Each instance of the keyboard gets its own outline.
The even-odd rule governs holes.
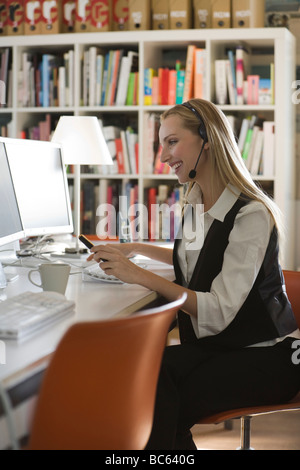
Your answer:
[[[116,277],[115,276],[106,274],[99,265],[98,263],[95,263],[90,266],[85,267],[82,272],[83,278],[83,280],[94,280],[107,282],[114,283],[123,283],[123,281],[122,281]]]
[[[93,280],[106,282],[113,283],[117,283],[121,284],[124,282],[114,276],[106,274],[99,265],[98,263],[94,263],[89,266],[83,268],[82,275],[83,280]],[[132,260],[130,261],[141,267],[145,269],[147,267],[146,265],[136,261],[137,260]]]
[[[37,293],[25,292],[0,302],[0,338],[7,339],[14,339],[18,340],[26,338],[35,334],[57,321],[73,313],[75,306],[75,302],[66,299],[64,295],[54,292],[45,292]]]

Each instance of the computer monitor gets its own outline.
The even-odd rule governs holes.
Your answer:
[[[26,237],[68,233],[73,233],[73,223],[66,172],[60,145],[55,143],[24,139],[18,139],[0,138],[0,142],[4,143],[14,186],[24,232]]]
[[[5,146],[3,142],[0,142],[0,246],[2,246],[19,240],[25,236],[23,229],[15,192],[10,170],[7,158]]]

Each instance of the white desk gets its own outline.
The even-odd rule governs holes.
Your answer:
[[[113,284],[95,281],[82,281],[81,269],[73,266],[66,291],[66,297],[75,301],[75,314],[49,327],[30,339],[20,343],[14,340],[5,340],[6,358],[6,364],[0,364],[0,381],[7,390],[15,389],[43,370],[46,366],[50,356],[64,333],[74,322],[102,320],[121,315],[127,315],[141,307],[141,303],[146,305],[155,298],[156,294],[138,285],[122,284]],[[25,291],[38,292],[42,290],[36,287],[29,282],[27,275],[29,268],[21,267],[9,267],[10,272],[15,272],[20,275],[17,280],[9,283],[7,287],[0,291],[0,298],[13,296]],[[171,280],[174,279],[173,269],[165,264],[144,260],[150,270],[159,274]],[[70,263],[78,263],[70,259]],[[28,398],[28,390],[24,399]],[[31,261],[26,259],[27,264]]]

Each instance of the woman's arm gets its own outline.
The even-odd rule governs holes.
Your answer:
[[[88,259],[93,259],[98,262],[100,262],[100,266],[107,274],[115,276],[124,282],[133,284],[137,284],[156,292],[164,297],[169,301],[176,300],[183,292],[187,292],[187,299],[183,307],[184,311],[192,316],[197,316],[197,298],[195,292],[178,285],[131,262],[120,249],[120,246],[128,244],[109,245],[99,245],[92,248],[93,254]],[[144,244],[130,244],[134,250],[130,254],[141,254],[156,259],[160,261],[164,260],[168,260],[171,265],[171,260],[172,250]],[[133,245],[140,245],[134,248]],[[101,259],[107,260],[101,262]]]
[[[128,258],[133,256],[139,254],[152,259],[172,265],[173,263],[173,250],[169,248],[166,248],[144,243],[134,243],[124,243],[109,245],[114,247],[121,252],[124,256]],[[91,250],[92,253],[87,260],[97,259],[93,256],[100,250],[103,250],[104,245],[95,245]]]

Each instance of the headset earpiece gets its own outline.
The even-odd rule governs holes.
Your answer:
[[[182,103],[182,105],[191,110],[198,119],[200,124],[199,123],[198,132],[200,136],[204,141],[206,144],[208,141],[208,139],[206,129],[203,121],[200,115],[196,109],[188,102],[184,102],[186,103]]]
[[[207,133],[206,130],[205,125],[200,115],[196,109],[189,103],[191,102],[185,102],[181,104],[193,112],[196,117],[198,118],[199,122],[198,132],[203,141],[202,147],[201,149],[194,168],[189,173],[189,178],[193,180],[196,176],[196,169],[197,167],[205,145],[208,141]]]

